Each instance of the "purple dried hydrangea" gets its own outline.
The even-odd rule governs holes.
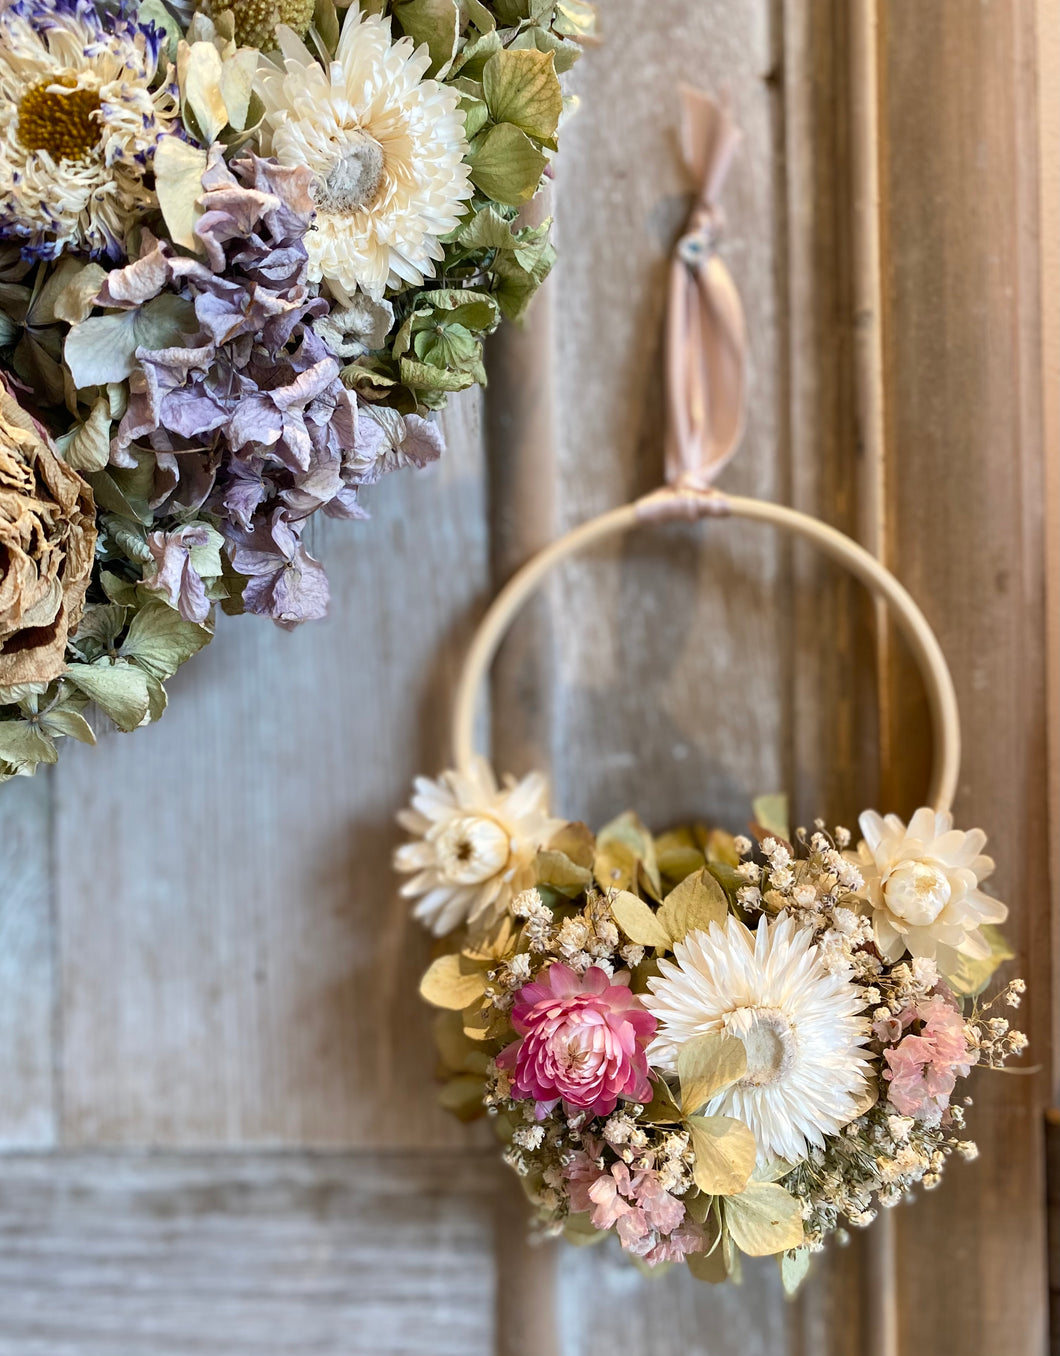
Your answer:
[[[113,465],[135,466],[138,451],[149,447],[156,457],[161,510],[203,509],[218,521],[234,569],[249,579],[242,596],[245,608],[288,627],[324,615],[328,600],[327,576],[300,541],[306,519],[321,508],[332,517],[363,517],[357,489],[405,460],[422,466],[442,450],[437,430],[412,416],[397,431],[383,426],[338,379],[342,364],[312,324],[328,315],[329,304],[308,281],[304,238],[312,217],[309,170],[284,167],[251,155],[228,166],[215,146],[203,181],[202,214],[195,228],[207,260],[178,255],[172,246],[145,233],[140,258],[107,276],[96,303],[107,308],[132,309],[168,291],[193,304],[198,330],[182,346],[136,350],[128,404],[110,451]]]

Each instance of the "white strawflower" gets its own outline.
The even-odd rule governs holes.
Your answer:
[[[145,186],[157,142],[173,128],[178,113],[173,89],[165,84],[152,88],[165,35],[150,23],[139,24],[127,8],[102,14],[90,0],[16,0],[0,10],[0,237],[19,241],[25,258],[53,259],[67,249],[117,259],[123,257],[126,233],[137,216],[155,204],[154,193]]]
[[[419,898],[413,914],[439,936],[466,922],[488,921],[508,908],[514,896],[532,883],[529,869],[538,851],[563,824],[549,816],[547,781],[537,772],[518,782],[510,777],[500,789],[486,761],[478,758],[467,772],[446,771],[436,780],[417,778],[411,808],[398,814],[399,823],[416,837],[396,850],[394,864],[397,871],[415,874],[400,890],[405,897]]]
[[[870,912],[877,946],[885,961],[896,962],[907,950],[913,958],[935,958],[944,974],[955,968],[958,952],[978,960],[990,955],[989,943],[979,930],[982,923],[999,923],[1007,917],[1007,906],[978,890],[979,882],[993,871],[994,861],[981,853],[987,837],[980,828],[965,832],[953,829],[952,815],[921,807],[906,826],[895,814],[882,817],[874,811],[863,812],[858,821],[864,838],[858,845],[856,858],[864,879],[865,908]]]
[[[813,931],[786,915],[770,923],[763,917],[754,934],[733,916],[705,931],[692,932],[674,946],[674,961],[659,960],[660,977],[648,980],[650,992],[641,999],[661,1024],[648,1052],[649,1063],[666,1072],[676,1072],[678,1049],[691,1038],[708,1032],[739,1036],[747,1050],[747,1074],[708,1103],[707,1114],[726,1114],[741,1120],[755,1135],[760,1163],[776,1157],[795,1163],[857,1116],[866,1085],[867,1058],[860,1048],[869,1035],[867,1022],[857,1015],[862,1001],[848,969],[827,970],[813,941]]]
[[[314,172],[315,221],[306,239],[311,279],[326,281],[337,298],[348,306],[358,289],[379,301],[387,289],[422,283],[444,254],[438,239],[455,228],[472,191],[464,159],[468,150],[459,92],[423,76],[431,64],[428,49],[405,37],[392,43],[389,17],[360,15],[355,4],[346,15],[335,57],[325,69],[291,30],[281,25],[276,32],[281,55],[264,61],[255,85],[266,108],[262,130],[264,151],[288,166],[306,165]]]

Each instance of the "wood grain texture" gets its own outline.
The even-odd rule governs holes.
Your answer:
[[[54,781],[46,774],[33,779],[18,779],[0,788],[0,1150],[51,1146],[55,1137],[54,990],[51,873],[51,800]]]
[[[884,13],[882,104],[888,312],[885,323],[890,435],[887,475],[888,558],[938,631],[955,677],[967,740],[956,818],[986,828],[999,864],[992,886],[1012,907],[1006,928],[1031,991],[1019,1022],[1031,1036],[1034,1061],[1049,1065],[1051,986],[1055,981],[1049,897],[1043,556],[1040,265],[1038,238],[1034,5],[949,3],[916,7],[888,3]],[[981,1072],[974,1081],[970,1129],[983,1154],[972,1169],[954,1168],[938,1193],[898,1217],[902,1350],[942,1349],[1038,1356],[1046,1342],[1043,1121],[1047,1076],[1004,1077]],[[908,812],[917,796],[929,740],[916,736],[895,744],[886,777],[890,808]],[[905,666],[895,661],[887,675],[887,694],[902,729],[924,729],[920,698]],[[944,1293],[962,1294],[960,1305],[938,1304]]]
[[[8,1356],[308,1356],[486,1356],[494,1350],[492,1189],[496,1175],[475,1155],[241,1155],[202,1156],[74,1155],[11,1158],[0,1162],[0,1355]]]
[[[252,618],[223,619],[215,643],[174,681],[171,708],[159,724],[132,737],[110,736],[99,749],[65,749],[56,792],[57,907],[62,999],[62,1139],[65,1144],[397,1146],[466,1143],[464,1132],[434,1104],[429,1015],[415,991],[430,945],[397,897],[389,861],[398,833],[392,816],[407,799],[413,774],[444,765],[451,680],[486,585],[487,554],[478,401],[457,400],[446,417],[449,454],[424,474],[398,473],[371,493],[369,523],[326,523],[315,542],[333,583],[330,618],[290,635]]]

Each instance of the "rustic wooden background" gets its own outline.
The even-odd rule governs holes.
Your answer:
[[[553,197],[562,264],[528,331],[497,341],[490,398],[458,400],[444,419],[451,450],[440,467],[379,486],[368,525],[324,524],[316,539],[334,584],[330,620],[289,636],[253,620],[222,621],[216,643],[173,682],[171,710],[156,728],[66,749],[58,770],[0,789],[0,1356],[423,1356],[611,1356],[648,1350],[655,1356],[843,1356],[862,1349],[873,1261],[863,1239],[820,1260],[801,1300],[786,1305],[771,1265],[752,1266],[741,1290],[711,1290],[678,1273],[647,1282],[608,1250],[526,1250],[519,1204],[484,1134],[455,1125],[434,1106],[428,1017],[414,994],[428,946],[395,900],[389,870],[394,815],[414,773],[446,764],[448,703],[463,646],[494,585],[540,542],[660,478],[660,331],[667,255],[688,203],[673,130],[679,79],[727,94],[746,137],[726,195],[726,254],[745,299],[755,360],[748,442],[724,484],[810,509],[868,541],[911,587],[937,629],[958,682],[967,746],[958,817],[990,832],[1030,999],[1026,1016],[1038,1061],[1049,1066],[1055,925],[1050,914],[1044,575],[1040,54],[1044,0],[601,0],[604,42],[575,72],[582,109],[569,125]],[[516,771],[550,765],[562,810],[595,821],[633,804],[658,827],[690,814],[740,826],[755,792],[788,787],[803,817],[849,818],[865,803],[906,812],[922,797],[930,749],[919,681],[852,584],[757,526],[713,523],[648,533],[572,568],[518,629],[498,669],[493,705],[498,761]],[[984,1153],[898,1221],[898,1350],[1039,1356],[1046,1344],[1042,1106],[1050,1091],[1044,1074],[976,1078],[973,1128]],[[874,15],[878,29],[868,94],[864,63]],[[874,277],[864,271],[873,230],[881,247]]]

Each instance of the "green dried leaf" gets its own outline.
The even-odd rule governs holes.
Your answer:
[[[554,137],[563,107],[562,94],[552,54],[532,48],[522,50],[511,48],[497,53],[485,64],[482,77],[484,95],[492,118],[497,124],[511,124],[538,141]]]
[[[485,1081],[482,1076],[470,1074],[461,1074],[447,1082],[438,1093],[438,1100],[441,1106],[467,1124],[485,1114],[483,1099],[485,1091]]]
[[[732,1036],[710,1033],[694,1037],[684,1043],[679,1049],[677,1066],[681,1089],[681,1105],[685,1115],[692,1115],[698,1111],[719,1092],[745,1076],[747,1069],[746,1049],[742,1041]]]
[[[111,420],[110,403],[106,396],[100,396],[94,403],[88,419],[74,428],[71,432],[56,440],[57,449],[68,465],[78,471],[93,472],[102,470],[109,461]]]
[[[638,884],[639,867],[643,867],[652,894],[657,898],[661,896],[661,884],[652,835],[634,813],[627,811],[602,828],[597,836],[597,848],[594,869],[597,880],[603,889],[616,888],[625,890]]]
[[[733,1196],[746,1190],[755,1164],[756,1148],[753,1133],[741,1121],[729,1116],[688,1116],[685,1123],[690,1132],[695,1156],[694,1179],[700,1190],[712,1195]]]
[[[425,43],[431,55],[430,75],[443,80],[450,67],[458,44],[461,25],[459,8],[455,0],[397,0],[392,11],[403,32],[419,45]]]
[[[637,945],[665,949],[669,947],[669,935],[653,910],[637,896],[622,889],[614,895],[610,902],[615,921],[628,938]]]
[[[674,1099],[666,1082],[661,1076],[656,1075],[651,1081],[653,1093],[651,1102],[645,1106],[641,1119],[654,1124],[676,1124],[682,1120],[681,1111]]]
[[[534,197],[548,160],[520,129],[509,123],[501,123],[491,128],[477,143],[469,158],[472,181],[479,190],[494,201],[506,205],[520,207]]]
[[[756,823],[765,833],[786,841],[790,841],[788,796],[782,793],[757,796],[751,804]]]
[[[472,372],[448,370],[405,358],[400,361],[401,382],[415,390],[430,392],[455,392],[469,388],[482,380]]]
[[[457,952],[439,957],[431,965],[420,982],[420,993],[425,1001],[436,1007],[454,1010],[463,1010],[483,997],[485,990],[485,975],[481,969],[468,969],[467,964]]]
[[[750,1182],[741,1194],[728,1197],[724,1203],[725,1224],[737,1246],[749,1256],[764,1256],[799,1248],[803,1242],[804,1234],[800,1201],[776,1183]]]
[[[222,61],[220,53],[213,42],[201,41],[190,43],[181,40],[177,53],[177,74],[181,94],[182,110],[186,120],[189,110],[206,146],[216,141],[220,133],[228,123],[228,111],[221,91]]]
[[[153,678],[162,681],[172,676],[183,663],[207,644],[213,636],[208,626],[186,621],[165,602],[152,600],[143,605],[133,619],[120,651],[122,657],[134,661]]]
[[[982,924],[979,930],[991,949],[988,956],[978,959],[958,954],[956,967],[943,976],[954,992],[963,996],[974,997],[982,993],[1001,964],[1015,957],[1015,953],[999,928],[990,924]]]
[[[810,1265],[810,1251],[808,1247],[801,1247],[796,1249],[785,1251],[779,1259],[780,1270],[784,1291],[789,1298],[795,1295],[807,1273]]]
[[[578,865],[562,852],[555,850],[538,851],[533,867],[536,884],[550,887],[571,898],[585,891],[592,881],[592,873],[588,868]]]
[[[562,853],[578,866],[587,868],[591,873],[595,852],[595,838],[588,826],[581,822],[570,822],[563,826],[553,837],[548,845],[548,849]]]
[[[18,720],[10,721],[0,721],[0,760],[18,769],[34,768],[41,763],[50,764],[57,762],[57,751],[53,742],[36,724]]]
[[[173,346],[183,337],[196,331],[197,325],[193,304],[178,296],[166,293],[130,310],[89,317],[71,328],[65,341],[64,356],[74,384],[79,390],[126,380],[136,367],[135,352],[137,348],[158,349]]]
[[[712,922],[723,923],[728,911],[728,899],[723,889],[707,869],[703,868],[683,881],[667,895],[659,912],[659,917],[674,944],[691,931],[707,931]]]
[[[94,746],[96,740],[93,730],[81,713],[73,709],[54,707],[41,715],[38,722],[41,729],[50,735],[71,737],[80,742]]]
[[[100,707],[119,729],[127,732],[137,728],[148,714],[150,704],[147,675],[140,668],[124,661],[113,662],[103,659],[91,665],[75,664],[67,666],[64,677]]]
[[[596,1228],[592,1223],[590,1212],[570,1213],[563,1221],[563,1235],[566,1240],[576,1246],[591,1246],[599,1243],[608,1235],[609,1231]]]
[[[698,1280],[718,1285],[729,1279],[724,1247],[720,1244],[712,1250],[687,1255],[685,1259],[690,1273]]]
[[[160,141],[155,151],[153,163],[156,194],[171,238],[175,243],[192,252],[202,253],[201,243],[194,233],[194,227],[202,213],[197,203],[202,194],[201,182],[208,160],[206,151],[174,136],[165,136]]]

